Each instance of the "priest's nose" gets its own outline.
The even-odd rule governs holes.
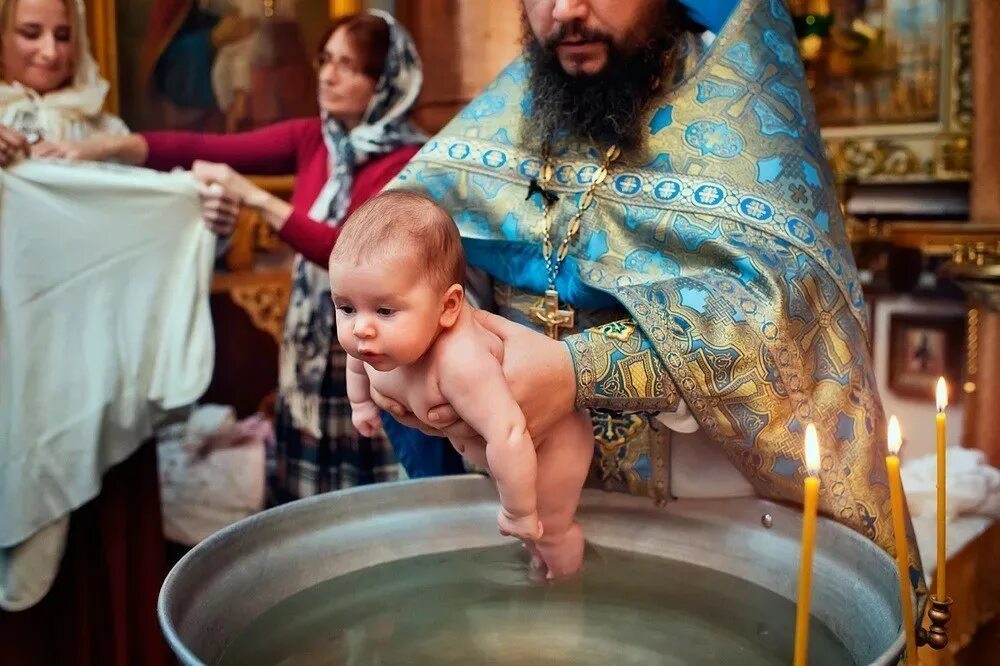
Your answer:
[[[552,14],[552,19],[564,25],[574,21],[583,21],[587,19],[589,14],[589,0],[556,0],[553,7]]]

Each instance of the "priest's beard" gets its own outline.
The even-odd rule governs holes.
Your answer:
[[[641,139],[640,116],[653,94],[656,81],[669,85],[676,65],[676,55],[683,26],[683,18],[674,0],[664,0],[652,3],[651,15],[641,25],[653,27],[646,37],[629,34],[618,44],[608,35],[571,23],[563,25],[561,30],[542,43],[535,38],[525,17],[523,21],[526,54],[530,70],[528,85],[533,98],[533,111],[523,121],[524,136],[530,146],[537,148],[554,137],[565,133],[601,146],[616,144],[623,149],[634,147]],[[604,41],[608,46],[607,62],[603,70],[594,75],[570,75],[564,71],[556,53],[556,46],[567,33],[577,34],[587,39]]]

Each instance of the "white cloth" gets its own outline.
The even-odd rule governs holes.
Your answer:
[[[947,557],[952,557],[989,528],[1000,516],[1000,471],[988,464],[983,451],[950,446],[946,451],[946,477],[947,499],[946,537]],[[933,454],[907,462],[902,466],[901,475],[904,491],[912,518],[915,535],[923,563],[926,580],[930,586],[937,568],[937,502],[936,483],[937,457]]]
[[[214,345],[207,295],[212,271],[214,237],[202,223],[196,185],[188,172],[164,174],[143,169],[91,164],[72,165],[32,159],[0,174],[0,517],[0,606],[10,608],[35,602],[25,590],[37,589],[38,576],[25,583],[26,570],[14,571],[15,565],[47,559],[53,574],[63,548],[28,537],[49,534],[51,525],[99,494],[103,472],[129,456],[151,433],[161,411],[193,403],[206,388],[212,372]]]
[[[263,437],[255,437],[239,445],[212,451],[203,457],[198,454],[207,436],[217,433],[223,428],[236,426],[233,408],[217,405],[202,405],[195,408],[185,423],[170,426],[158,433],[158,458],[164,534],[170,540],[191,546],[226,526],[262,510],[264,503],[265,481],[265,442]]]
[[[1000,470],[989,465],[982,450],[948,446],[946,450],[946,479],[947,499],[946,504],[947,520],[952,521],[963,515],[975,515],[1000,519]],[[928,516],[937,519],[937,456],[932,454],[908,462],[901,467],[901,476],[911,515],[915,518]]]
[[[102,112],[109,85],[100,75],[98,67],[90,52],[86,29],[82,29],[77,36],[76,69],[69,86],[41,95],[18,82],[6,83],[0,81],[0,124],[16,129],[31,139],[64,140],[81,140],[98,133],[121,135],[129,131],[119,118]],[[86,27],[87,23],[82,0],[76,0],[73,6],[77,13],[77,25]]]

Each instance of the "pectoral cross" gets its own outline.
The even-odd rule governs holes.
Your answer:
[[[570,308],[559,310],[559,293],[554,289],[548,289],[539,304],[531,308],[531,315],[545,327],[545,334],[554,339],[559,339],[559,328],[572,328],[574,324],[574,311]]]

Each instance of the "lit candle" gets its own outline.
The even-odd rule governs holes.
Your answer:
[[[796,618],[794,653],[794,666],[803,666],[807,663],[812,565],[818,504],[820,456],[816,430],[814,424],[809,424],[806,429],[805,442],[805,453],[807,473],[804,484],[803,521],[800,566]]]
[[[896,551],[900,597],[906,641],[905,663],[917,663],[915,632],[910,588],[907,538],[905,529],[903,492],[900,474],[900,461],[898,455],[902,442],[898,420],[892,415],[888,428],[888,442],[889,454],[886,459]]]
[[[936,416],[937,436],[937,487],[937,579],[936,596],[939,601],[946,600],[946,587],[945,583],[947,555],[946,550],[946,417],[945,410],[947,406],[948,396],[947,386],[942,376],[937,383],[936,392],[937,412]]]

